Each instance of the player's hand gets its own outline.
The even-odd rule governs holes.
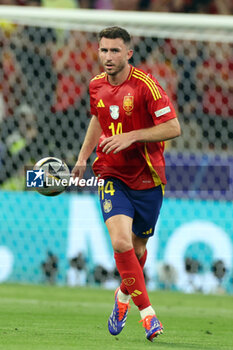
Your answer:
[[[109,137],[106,138],[100,143],[100,147],[103,147],[102,152],[106,153],[107,154],[113,151],[114,155],[115,154],[122,150],[127,148],[128,147],[133,143],[133,139],[130,137],[130,133],[121,133],[123,134],[119,134]]]
[[[82,161],[78,160],[75,165],[73,169],[72,170],[71,174],[74,179],[78,177],[81,180],[82,179],[86,169],[86,161]]]

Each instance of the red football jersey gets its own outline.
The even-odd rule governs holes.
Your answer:
[[[106,137],[139,129],[148,128],[165,122],[176,117],[174,108],[165,92],[153,76],[131,66],[131,69],[127,80],[120,85],[116,86],[109,84],[106,72],[96,76],[90,83],[90,97],[91,113],[98,117],[103,133],[98,144]],[[102,178],[115,177],[121,180],[131,188],[138,190],[151,188],[166,183],[165,168],[165,162],[163,154],[164,148],[164,142],[137,142],[116,154],[111,153],[107,154],[103,153],[101,147],[97,146],[97,158],[93,164],[93,171]]]

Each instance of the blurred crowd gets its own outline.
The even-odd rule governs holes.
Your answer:
[[[62,39],[56,29],[12,25],[0,33],[0,185],[7,189],[17,189],[18,172],[25,164],[29,165],[48,155],[64,159],[68,165],[74,164],[88,121],[87,115],[89,107],[88,86],[90,79],[101,71],[98,59],[98,45],[95,34],[73,31],[64,31]],[[233,119],[232,80],[233,72],[232,43],[226,43],[154,38],[143,38],[135,37],[133,42],[134,54],[132,64],[155,76],[167,92],[179,114],[184,134],[180,142],[171,146],[178,151],[189,150],[193,152],[200,151],[233,152]]]
[[[0,189],[24,189],[24,166],[33,164],[40,159],[49,155],[63,159],[69,165],[74,164],[85,133],[88,122],[89,105],[88,86],[90,79],[101,71],[98,59],[98,45],[95,33],[89,33],[72,30],[60,30],[18,25],[11,23],[0,22]],[[233,63],[231,42],[219,42],[155,38],[149,37],[133,37],[134,56],[131,63],[156,77],[171,99],[179,115],[182,124],[183,136],[171,146],[182,153],[184,149],[193,152],[220,152],[225,151],[232,155],[233,145],[233,101],[231,97],[233,89]],[[96,1],[80,0],[75,4],[79,7],[139,10],[205,12],[204,7],[211,13],[224,13],[222,5],[231,10],[232,2],[225,0],[203,1],[182,0],[166,1],[144,0],[118,1],[100,0]],[[0,0],[0,4],[43,6],[44,0]],[[212,12],[211,8],[220,9],[216,12]]]
[[[185,270],[183,276],[179,276],[174,266],[167,263],[158,263],[157,267],[156,276],[153,272],[150,276],[145,268],[144,275],[147,286],[152,289],[156,288],[168,290],[179,290],[185,293],[193,293],[197,292],[207,294],[223,294],[227,292],[226,284],[228,272],[223,260],[215,260],[210,263],[202,263],[196,258],[188,256],[183,261]],[[119,284],[121,279],[116,267],[111,270],[102,265],[94,265],[83,252],[79,252],[78,254],[69,260],[69,266],[66,271],[66,284],[71,287],[92,285],[99,286],[109,289],[115,289]],[[58,284],[61,277],[59,273],[59,258],[53,253],[48,250],[46,259],[41,263],[42,281],[44,283],[54,285]],[[232,279],[231,277],[229,289],[232,290]],[[203,260],[204,255],[202,256],[200,251],[200,256]]]
[[[123,0],[72,0],[73,7],[89,9],[99,9],[118,10],[141,11],[169,12],[214,14],[229,15],[233,14],[233,4],[232,0],[168,0],[131,0],[127,1]],[[47,2],[44,0],[0,0],[0,5],[9,5],[32,6],[42,6]]]

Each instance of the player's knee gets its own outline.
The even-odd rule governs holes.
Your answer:
[[[128,239],[120,238],[115,238],[117,239],[112,239],[112,246],[114,250],[114,252],[122,253],[129,250],[133,248],[132,241],[131,243]]]

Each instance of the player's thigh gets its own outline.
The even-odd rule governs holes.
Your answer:
[[[125,251],[132,248],[132,222],[134,215],[134,209],[132,204],[127,193],[127,188],[123,182],[114,178],[110,178],[105,180],[104,186],[100,188],[99,193],[100,203],[103,217],[109,232],[114,250],[117,251]]]
[[[163,199],[163,191],[161,186],[159,186],[149,190],[141,191],[135,194],[136,198],[134,200],[134,205],[135,213],[133,223],[133,231],[136,236],[143,238],[148,238],[153,236],[155,227],[160,211]]]
[[[134,208],[128,195],[126,185],[121,181],[115,178],[109,178],[104,181],[104,186],[100,186],[98,191],[99,193],[100,204],[103,217],[105,222],[111,217],[117,215],[124,215],[128,216],[132,218],[134,217]]]

